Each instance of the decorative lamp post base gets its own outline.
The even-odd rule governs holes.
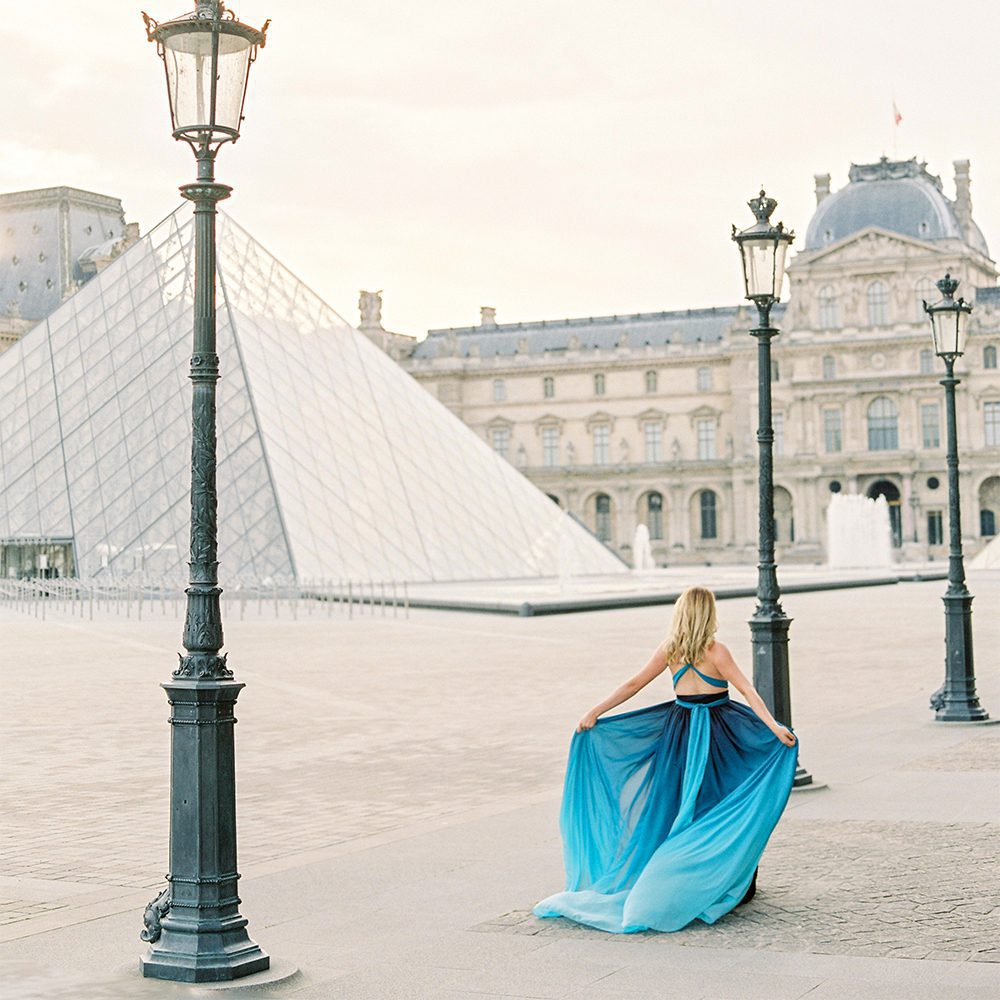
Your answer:
[[[143,977],[190,983],[227,982],[267,970],[270,965],[270,958],[253,942],[249,940],[243,932],[244,945],[230,949],[213,945],[211,955],[202,957],[181,953],[167,953],[160,949],[138,959]],[[220,939],[226,935],[219,934]]]
[[[144,977],[193,983],[230,981],[269,969],[270,959],[247,934],[247,920],[239,911],[236,833],[234,706],[243,684],[229,679],[176,677],[164,686],[171,708],[171,796],[170,871],[167,888],[147,908],[142,936],[151,946],[140,960],[140,969]],[[195,666],[204,663],[190,656],[177,670],[187,669],[189,660]]]
[[[935,709],[935,721],[950,722],[981,722],[989,719],[989,714],[980,704],[975,684],[971,615],[972,595],[961,585],[955,587],[953,592],[947,592],[942,599],[945,607],[945,639],[946,649],[945,680],[942,686],[931,698],[931,707]]]
[[[758,608],[755,614],[749,621],[753,651],[753,684],[780,724],[791,727],[791,703],[789,677],[788,632],[791,621],[778,606],[775,610],[769,611]],[[812,776],[801,764],[797,767],[792,788],[816,787]]]

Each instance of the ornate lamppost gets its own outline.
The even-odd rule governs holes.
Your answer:
[[[268,969],[271,960],[247,934],[247,921],[239,912],[236,829],[234,706],[243,684],[235,681],[221,650],[223,640],[217,567],[216,400],[219,360],[216,350],[216,290],[215,223],[217,204],[233,190],[215,181],[214,164],[219,147],[239,137],[249,70],[265,40],[267,23],[260,31],[241,23],[217,0],[198,0],[196,10],[187,17],[159,24],[143,13],[147,34],[164,63],[174,138],[188,142],[197,159],[197,181],[181,186],[182,195],[194,204],[195,246],[194,320],[190,377],[193,384],[190,578],[183,641],[186,651],[165,687],[171,708],[170,863],[167,888],[147,908],[142,938],[151,944],[139,964],[145,977],[191,982],[227,981]]]
[[[749,623],[752,637],[754,684],[777,721],[790,728],[792,720],[789,673],[788,630],[791,622],[782,609],[774,559],[773,440],[771,389],[771,340],[780,332],[770,325],[770,310],[780,299],[787,251],[794,239],[794,233],[769,222],[777,203],[761,190],[759,196],[747,202],[756,219],[755,224],[741,232],[732,227],[732,238],[738,245],[741,256],[746,298],[754,302],[758,312],[758,326],[750,331],[758,343],[759,541],[757,607]],[[800,765],[795,773],[794,787],[813,785],[813,777]]]
[[[959,282],[948,274],[936,284],[942,295],[941,301],[932,305],[924,301],[924,308],[930,318],[935,353],[945,362],[946,376],[940,383],[946,389],[947,455],[950,536],[948,588],[943,598],[945,609],[945,679],[942,687],[929,699],[937,721],[975,722],[987,720],[990,716],[981,706],[976,692],[971,619],[972,595],[966,587],[961,535],[955,388],[962,381],[954,375],[955,360],[964,353],[967,319],[973,307],[962,299],[953,298]]]

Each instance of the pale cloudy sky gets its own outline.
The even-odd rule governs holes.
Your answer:
[[[751,221],[744,203],[763,182],[780,203],[776,216],[803,234],[814,206],[813,173],[831,172],[835,189],[845,184],[848,165],[894,154],[925,158],[953,196],[953,159],[971,159],[975,215],[995,253],[1000,252],[1000,154],[995,65],[1000,9],[992,0],[931,3],[924,0],[757,0],[571,0],[294,0],[233,0],[240,19],[255,24],[272,17],[268,43],[251,75],[243,139],[220,154],[218,177],[236,188],[226,210],[348,319],[355,321],[358,289],[384,289],[386,326],[404,332],[476,323],[480,304],[495,305],[501,322],[730,304],[740,297],[738,261],[728,228]],[[50,0],[7,10],[3,58],[4,128],[0,137],[0,191],[65,184],[116,195],[144,232],[177,205],[177,185],[194,177],[191,153],[170,138],[163,73],[144,35],[138,6],[122,0]],[[184,0],[139,0],[160,21],[177,15]],[[893,95],[905,119],[894,137],[891,113]]]

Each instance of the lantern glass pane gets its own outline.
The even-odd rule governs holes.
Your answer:
[[[776,242],[772,236],[763,238],[745,238],[740,245],[744,261],[747,298],[774,295]]]
[[[789,245],[788,241],[784,240],[779,240],[776,247],[775,254],[774,274],[773,283],[773,294],[776,302],[781,298],[786,256]]]
[[[938,311],[931,311],[929,317],[931,322],[933,343],[935,354],[940,355],[946,352],[947,348],[943,345],[942,330],[942,326],[944,319]]]
[[[242,35],[201,30],[172,32],[163,42],[174,130],[220,126],[238,131],[251,48],[251,41]],[[212,121],[212,46],[215,38],[219,40],[215,116]]]
[[[955,323],[955,352],[958,354],[963,354],[965,349],[965,344],[969,315],[965,310],[958,310]]]

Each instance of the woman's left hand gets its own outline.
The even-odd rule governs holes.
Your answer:
[[[786,727],[779,725],[775,733],[779,740],[785,745],[789,747],[795,746],[797,739],[794,733]]]
[[[598,716],[595,712],[590,711],[581,719],[576,728],[576,732],[579,733],[592,729],[596,724]]]

